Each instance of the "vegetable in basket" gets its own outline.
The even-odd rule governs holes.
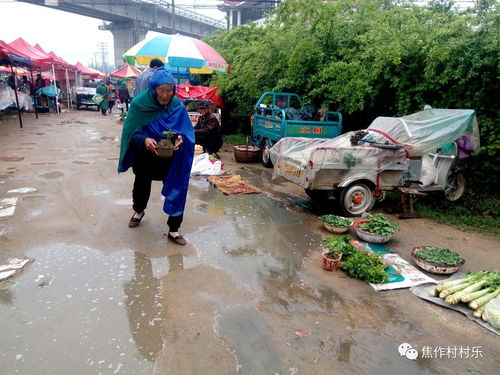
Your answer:
[[[368,215],[367,218],[367,222],[358,225],[358,228],[366,232],[377,234],[384,236],[388,236],[391,235],[399,229],[398,225],[390,222],[385,215],[378,213],[380,214]]]

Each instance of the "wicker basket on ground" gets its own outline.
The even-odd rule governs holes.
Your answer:
[[[241,145],[239,146],[233,146],[234,151],[234,155],[237,162],[244,163],[254,162],[258,161],[258,160],[260,153],[260,148],[255,146]]]

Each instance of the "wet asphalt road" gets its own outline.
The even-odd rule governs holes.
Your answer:
[[[423,301],[406,290],[375,293],[367,283],[345,277],[341,272],[329,273],[321,269],[319,256],[324,233],[302,195],[293,195],[279,182],[272,182],[270,170],[234,163],[230,153],[222,153],[227,168],[265,191],[259,195],[225,196],[200,177],[192,177],[184,223],[181,229],[189,243],[182,248],[166,240],[166,218],[161,209],[160,184],[155,184],[146,215],[139,228],[130,229],[126,226],[131,214],[132,173],[116,174],[120,128],[115,118],[88,111],[58,114],[44,114],[36,121],[31,114],[25,116],[25,129],[19,129],[13,117],[0,121],[0,199],[17,197],[14,214],[0,217],[0,265],[12,257],[27,257],[34,260],[18,277],[0,283],[0,374],[340,374],[496,374],[499,368],[499,338],[461,315]],[[476,357],[444,355],[410,360],[399,355],[397,347],[406,341],[416,348],[476,348]],[[25,186],[37,189],[27,193],[7,193]],[[402,233],[394,248],[407,246]]]

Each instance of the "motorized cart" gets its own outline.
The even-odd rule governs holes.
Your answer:
[[[275,167],[275,173],[302,186],[310,197],[317,200],[336,198],[340,209],[345,215],[356,216],[372,209],[376,198],[383,196],[383,192],[403,188],[409,188],[415,191],[442,191],[448,200],[455,201],[461,197],[465,188],[465,179],[462,166],[457,157],[457,141],[465,141],[471,146],[470,151],[479,149],[479,132],[474,110],[448,109],[429,109],[401,118],[377,117],[365,131],[350,132],[330,140],[299,138],[283,138],[271,150],[271,158]]]

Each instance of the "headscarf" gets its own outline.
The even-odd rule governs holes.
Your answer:
[[[146,137],[153,138],[158,141],[162,138],[163,131],[170,130],[183,137],[183,144],[174,154],[163,186],[162,193],[165,197],[164,210],[168,215],[177,216],[183,213],[186,199],[192,162],[194,154],[194,143],[195,139],[193,127],[185,108],[177,97],[173,96],[167,106],[161,106],[156,99],[156,88],[161,85],[168,84],[175,86],[175,81],[171,74],[161,67],[154,72],[149,84],[149,89],[142,92],[132,101],[129,110],[122,132],[119,166],[117,171],[124,172],[133,165],[136,155],[129,149],[130,139],[137,130]]]

